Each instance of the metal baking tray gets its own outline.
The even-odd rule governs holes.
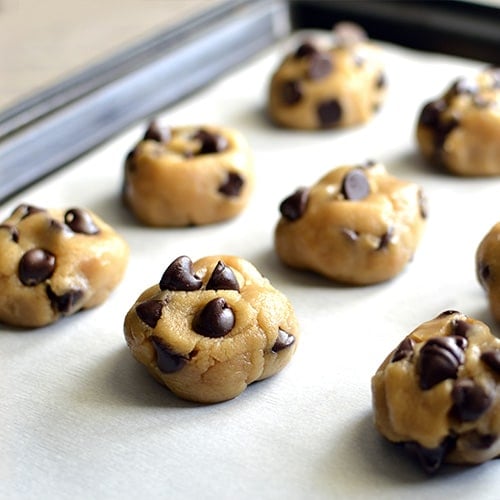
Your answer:
[[[231,0],[190,20],[131,47],[27,99],[0,113],[0,198],[1,202],[107,140],[137,121],[165,109],[251,58],[276,41],[296,30],[315,28],[330,28],[337,21],[348,20],[360,23],[373,38],[421,50],[459,55],[495,64],[500,63],[500,10],[492,6],[462,1],[407,1],[249,0]]]

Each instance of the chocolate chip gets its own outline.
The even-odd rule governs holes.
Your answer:
[[[1,226],[0,224],[0,229],[4,229],[8,231],[13,242],[18,243],[19,241],[19,233],[18,228],[14,226],[9,224],[2,224]]]
[[[310,42],[304,42],[297,48],[294,54],[294,57],[298,59],[305,57],[308,57],[314,54],[318,53],[318,49]]]
[[[166,143],[170,140],[171,136],[171,132],[169,128],[160,126],[157,121],[152,121],[149,125],[144,135],[144,140],[151,140],[162,143]]]
[[[219,192],[229,197],[235,197],[240,195],[242,188],[244,184],[244,180],[241,175],[235,172],[228,172],[226,179],[223,184],[220,185],[218,191]]]
[[[418,189],[418,202],[419,210],[420,214],[423,219],[427,219],[428,215],[428,202],[426,197],[422,189]]]
[[[25,204],[21,204],[13,211],[12,215],[17,212],[19,211],[21,216],[20,219],[23,219],[29,216],[37,213],[46,212],[46,210],[32,205]]]
[[[233,311],[224,298],[218,297],[207,303],[197,316],[196,316],[192,326],[194,331],[206,337],[215,338],[222,337],[231,331],[235,323],[235,317]]]
[[[163,306],[165,305],[165,301],[152,299],[143,302],[137,305],[135,309],[137,315],[144,323],[152,328],[155,328],[162,314]]]
[[[472,99],[472,103],[476,108],[483,109],[487,108],[494,105],[495,101],[492,101],[487,99],[483,96],[479,95],[475,95]]]
[[[239,284],[235,275],[232,269],[219,260],[215,267],[209,280],[207,283],[206,288],[208,290],[232,290],[239,291],[240,289]]]
[[[496,442],[497,438],[496,434],[482,434],[476,431],[472,431],[462,435],[462,439],[465,437],[469,446],[472,448],[480,450],[485,450],[489,448]]]
[[[332,72],[333,66],[329,53],[318,53],[311,56],[308,67],[307,74],[310,79],[314,80],[318,80],[322,79]]]
[[[498,374],[500,375],[500,349],[492,349],[494,350],[489,350],[482,353],[480,357],[481,361],[485,363],[488,367]]]
[[[292,345],[295,341],[295,337],[278,327],[278,334],[275,342],[271,350],[276,353]]]
[[[479,262],[478,265],[477,272],[479,280],[482,286],[486,289],[488,288],[488,281],[490,280],[491,276],[491,269],[490,267],[487,263],[483,262]]]
[[[157,357],[156,362],[159,369],[164,373],[173,373],[178,371],[183,368],[187,361],[186,358],[176,353],[165,344],[162,339],[156,336],[151,336],[150,340],[156,352]]]
[[[281,93],[282,100],[284,104],[289,105],[293,105],[300,101],[303,97],[302,86],[300,82],[295,80],[290,80],[292,81],[287,81],[283,83]]]
[[[385,74],[382,72],[380,72],[375,82],[375,87],[380,90],[381,89],[386,87],[387,86],[387,82]]]
[[[309,194],[309,190],[306,188],[299,188],[291,195],[283,200],[280,205],[279,209],[283,217],[290,221],[294,221],[300,218],[305,212],[307,205]]]
[[[435,473],[440,467],[449,451],[451,451],[455,446],[457,439],[451,436],[447,436],[440,444],[437,448],[426,448],[416,442],[406,442],[405,447],[407,450],[415,454],[422,468],[428,473]]]
[[[76,233],[79,233],[89,235],[94,235],[99,233],[99,229],[94,222],[89,212],[85,210],[77,208],[72,208],[65,213],[64,218],[65,223]]]
[[[347,200],[359,200],[364,198],[370,194],[370,186],[368,180],[362,170],[358,168],[351,170],[344,176],[341,187],[341,192]]]
[[[382,250],[388,247],[394,234],[394,229],[391,225],[386,232],[381,236],[377,250],[378,251]]]
[[[476,82],[465,78],[459,78],[452,84],[445,97],[447,99],[452,98],[459,95],[470,94],[475,94],[478,89]]]
[[[426,390],[430,389],[442,381],[448,379],[456,379],[459,367],[464,363],[465,359],[464,349],[467,345],[467,341],[464,337],[454,336],[447,337],[438,337],[428,340],[421,349],[417,368],[420,375],[420,389]]]
[[[49,278],[53,273],[55,269],[55,256],[47,251],[39,248],[35,248],[26,252],[22,257],[19,263],[18,271],[19,277],[22,283],[27,286],[34,286]]]
[[[466,321],[459,319],[454,319],[451,323],[451,330],[450,334],[453,335],[457,336],[466,337],[467,335],[468,330],[470,329],[470,325]]]
[[[181,256],[176,259],[168,266],[161,279],[159,285],[161,290],[184,291],[192,291],[200,289],[202,285],[202,282],[200,278],[194,274],[192,262],[190,258],[186,256]]]
[[[481,386],[477,384],[471,379],[466,379],[455,382],[451,395],[453,405],[450,411],[452,416],[462,422],[469,422],[477,420],[491,405],[492,399]]]
[[[406,358],[412,357],[413,353],[414,342],[411,338],[407,337],[399,344],[394,353],[392,357],[391,362],[396,362]]]
[[[320,103],[317,108],[317,113],[320,124],[323,127],[331,127],[337,125],[340,121],[342,117],[342,109],[340,104],[337,99],[332,99]]]
[[[440,121],[441,115],[445,110],[447,106],[444,100],[438,100],[427,103],[422,109],[419,118],[419,125],[431,128],[435,128],[439,125]]]
[[[195,139],[201,142],[200,148],[197,152],[198,155],[205,154],[218,153],[224,151],[228,148],[228,142],[226,138],[219,134],[210,132],[204,129],[200,129],[193,135],[193,139]]]
[[[68,226],[67,226],[61,222],[55,219],[50,219],[49,225],[49,229],[51,230],[58,231],[63,231],[68,229]]]
[[[83,298],[84,294],[83,290],[77,289],[68,291],[60,295],[56,294],[53,290],[50,285],[46,287],[46,293],[50,301],[53,308],[62,314],[66,314],[72,311],[74,311],[79,301]]]

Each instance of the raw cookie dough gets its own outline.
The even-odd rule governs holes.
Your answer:
[[[125,241],[108,225],[92,212],[81,208],[61,209],[46,209],[24,204],[17,207],[13,212],[0,226],[0,290],[0,322],[23,327],[39,327],[52,323],[61,317],[72,314],[82,309],[87,309],[103,303],[122,278],[128,262],[129,250]]]
[[[247,143],[241,134],[235,130],[215,126],[166,128],[153,121],[148,128],[144,137],[129,154],[126,159],[123,192],[123,201],[143,224],[154,226],[177,226],[200,225],[218,222],[234,217],[246,207],[254,187],[254,171],[252,155]]]
[[[269,90],[268,112],[272,120],[280,126],[299,129],[323,129],[356,125],[368,121],[381,105],[386,94],[386,81],[379,49],[369,41],[361,28],[349,23],[340,23],[334,29],[333,35],[326,46],[322,46],[321,41],[305,41],[291,54],[287,55],[272,77]]]
[[[419,326],[392,351],[377,371],[372,380],[373,407],[376,427],[388,440],[402,444],[415,454],[426,471],[435,472],[444,462],[463,464],[478,464],[500,455],[500,340],[492,335],[487,325],[456,311],[446,311],[435,318]]]
[[[476,274],[480,284],[488,294],[489,306],[492,314],[496,321],[500,322],[500,222],[493,226],[489,232],[485,236],[479,245],[476,252]]]
[[[290,302],[265,279],[252,264],[238,257],[225,255],[205,257],[193,263],[187,256],[180,256],[169,265],[158,284],[147,289],[138,299],[126,316],[124,330],[127,343],[134,357],[148,369],[152,376],[181,398],[202,403],[216,403],[236,397],[252,382],[270,377],[280,371],[289,361],[296,349],[299,332],[296,318]]]
[[[425,104],[420,112],[416,133],[418,144],[423,155],[430,162],[443,167],[453,174],[465,176],[489,176],[500,175],[500,68],[488,68],[479,73],[475,78],[461,78],[454,82],[444,95]]]
[[[281,217],[275,231],[275,248],[278,255],[285,264],[295,268],[315,271],[335,281],[359,285],[371,284],[387,280],[400,273],[413,256],[421,237],[427,215],[426,201],[421,188],[417,185],[389,175],[381,163],[368,162],[364,165],[339,167],[329,172],[310,188],[300,188],[280,204]]]

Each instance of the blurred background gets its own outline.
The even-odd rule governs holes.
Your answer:
[[[0,0],[0,111],[96,62],[102,61],[107,57],[160,31],[169,28],[218,5],[223,4],[225,0]]]

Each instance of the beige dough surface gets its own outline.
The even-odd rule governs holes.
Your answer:
[[[252,264],[236,256],[221,255],[205,257],[193,263],[187,256],[181,256],[170,264],[159,283],[144,291],[126,315],[124,326],[126,341],[134,357],[145,366],[152,376],[181,398],[202,403],[216,403],[236,397],[252,382],[270,377],[280,371],[290,360],[296,349],[299,336],[298,324],[292,306],[285,296],[271,285]]]
[[[223,221],[235,217],[245,208],[253,191],[254,181],[253,157],[246,139],[237,130],[213,126],[162,128],[153,123],[144,137],[129,154],[126,160],[123,189],[123,201],[143,224],[153,226],[176,226],[201,225]],[[156,130],[155,134],[148,133],[152,129]]]
[[[333,36],[331,45],[326,47],[314,42],[307,42],[297,48],[295,52],[287,55],[273,75],[269,86],[268,113],[272,120],[280,126],[299,129],[319,129],[345,127],[361,124],[369,120],[380,107],[384,99],[386,91],[386,83],[380,51],[376,45],[363,39],[343,44],[335,44]]]
[[[417,141],[421,152],[428,161],[444,168],[453,174],[465,176],[493,176],[500,175],[500,68],[488,68],[481,72],[473,79],[461,78],[454,82],[442,96],[425,104],[420,113],[416,133]]]
[[[479,463],[497,457],[500,453],[500,340],[492,335],[487,325],[456,311],[446,311],[435,318],[422,324],[412,332],[389,354],[372,379],[372,388],[375,425],[382,435],[392,442],[402,443],[415,454],[426,471],[435,472],[443,462],[472,464]]]
[[[476,252],[476,275],[480,284],[487,293],[490,310],[495,320],[500,322],[500,222],[492,227],[482,240],[479,245]]]
[[[365,285],[387,280],[399,274],[413,257],[425,226],[427,213],[422,189],[416,184],[402,180],[388,174],[384,166],[378,162],[365,165],[342,166],[330,171],[310,188],[301,188],[281,203],[280,209],[282,215],[275,229],[275,250],[284,263],[294,268],[314,271],[336,281],[348,284]],[[360,199],[349,199],[342,186],[354,171],[366,191]]]
[[[91,211],[82,209],[43,209],[27,205],[20,205],[0,226],[0,290],[0,322],[23,327],[40,327],[54,322],[62,316],[70,315],[80,310],[94,307],[104,302],[110,293],[122,279],[128,262],[129,248],[126,242],[107,224]]]

